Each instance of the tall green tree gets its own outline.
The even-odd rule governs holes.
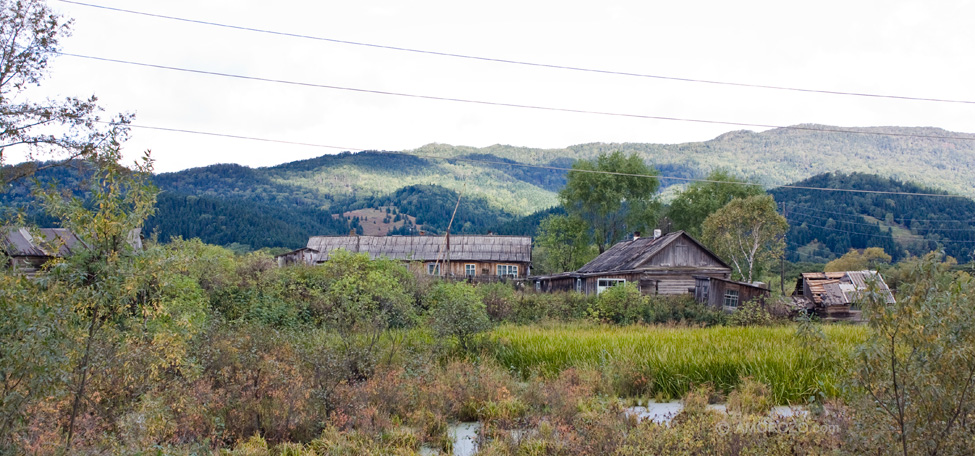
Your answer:
[[[595,252],[590,243],[590,238],[585,222],[578,218],[561,215],[551,215],[541,221],[535,241],[537,254],[533,255],[540,273],[555,273],[576,270],[594,257]]]
[[[575,161],[569,174],[567,184],[559,193],[560,200],[569,215],[583,220],[590,228],[596,245],[600,253],[624,237],[627,232],[644,230],[655,225],[660,207],[656,194],[659,187],[658,172],[649,166],[635,154],[627,156],[618,150],[608,155],[600,155],[594,161],[584,160]]]
[[[766,193],[761,187],[738,178],[725,170],[715,170],[708,175],[705,181],[691,183],[685,190],[679,192],[672,202],[668,211],[668,216],[673,222],[676,229],[684,230],[694,237],[699,237],[702,232],[702,226],[707,217],[723,207],[735,198],[745,198]]]
[[[769,261],[780,257],[784,252],[785,243],[784,238],[789,226],[785,218],[777,213],[774,199],[769,195],[758,195],[745,198],[736,198],[707,218],[703,225],[702,241],[733,266],[734,277],[751,283],[755,277],[756,271],[762,269]]]
[[[71,21],[53,12],[43,0],[0,0],[0,193],[6,187],[6,183],[30,175],[40,167],[56,166],[69,160],[87,156],[96,152],[97,146],[109,137],[108,129],[99,127],[97,97],[34,101],[27,96],[27,89],[40,84],[47,75],[49,61],[60,52],[60,39],[69,35]],[[12,148],[26,149],[28,161],[17,167],[3,169],[5,154]],[[129,122],[129,116],[121,116],[118,121],[123,124]]]

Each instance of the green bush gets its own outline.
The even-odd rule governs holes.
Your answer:
[[[592,317],[600,321],[607,321],[619,324],[628,324],[639,322],[642,318],[641,314],[645,307],[646,302],[640,291],[634,283],[624,283],[610,288],[598,295]]]
[[[739,326],[768,325],[773,322],[772,316],[763,304],[756,300],[752,300],[745,303],[737,308],[728,318],[728,323],[732,325]]]
[[[484,304],[474,287],[465,283],[439,283],[432,291],[429,296],[431,325],[436,334],[441,337],[454,338],[462,349],[469,350],[475,337],[480,333],[490,328],[491,323]]]

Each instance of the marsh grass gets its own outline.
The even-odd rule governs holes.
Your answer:
[[[491,335],[494,354],[499,363],[526,378],[534,376],[551,377],[569,368],[600,370],[613,379],[617,394],[628,396],[638,393],[654,396],[682,397],[696,386],[710,384],[720,392],[729,393],[747,377],[768,386],[773,401],[777,404],[803,404],[813,398],[837,397],[845,368],[855,346],[866,339],[868,328],[861,326],[824,325],[820,329],[824,339],[812,341],[797,335],[797,325],[762,327],[730,327],[724,326],[704,328],[670,326],[570,324],[552,324],[531,326],[500,325]]]

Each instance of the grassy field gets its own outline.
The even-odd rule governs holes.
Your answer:
[[[642,383],[646,394],[680,398],[695,385],[710,383],[718,390],[728,392],[745,377],[751,377],[769,386],[775,401],[780,404],[804,403],[813,395],[834,397],[838,395],[845,366],[855,346],[866,338],[867,327],[830,325],[816,326],[821,337],[798,336],[797,325],[766,327],[718,327],[706,328],[629,326],[625,327],[579,324],[540,326],[501,326],[492,333],[496,357],[500,363],[527,377],[531,375],[553,375],[570,367],[609,370],[622,386],[622,393],[639,391]]]

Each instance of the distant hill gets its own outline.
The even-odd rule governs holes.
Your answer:
[[[814,261],[827,260],[843,254],[851,248],[881,247],[897,260],[909,254],[918,255],[940,248],[961,261],[970,261],[975,247],[975,201],[969,198],[904,195],[899,193],[947,194],[948,193],[912,183],[861,173],[825,173],[794,183],[795,187],[806,187],[867,190],[890,193],[869,193],[837,192],[791,188],[778,188],[770,190],[791,225],[787,240],[791,260]]]
[[[263,168],[222,164],[157,175],[154,179],[162,191],[158,214],[149,224],[164,240],[172,236],[200,237],[208,243],[297,248],[311,235],[347,234],[350,230],[409,235],[420,228],[433,234],[445,231],[459,194],[463,196],[451,231],[465,233],[534,234],[541,219],[558,210],[557,191],[566,183],[566,170],[574,161],[617,150],[637,154],[668,178],[660,179],[665,200],[688,178],[701,178],[717,167],[771,187],[796,182],[812,186],[848,186],[842,188],[925,188],[975,197],[975,136],[930,128],[877,127],[850,129],[867,134],[830,133],[780,128],[763,132],[733,131],[706,142],[678,144],[592,143],[560,149],[539,149],[498,145],[482,148],[431,144],[406,153],[374,151],[335,154]],[[896,198],[841,199],[772,190],[777,199],[799,209],[789,212],[790,222],[804,227],[790,231],[791,252],[805,259],[829,259],[852,247],[880,245],[898,255],[921,251],[940,242],[954,255],[964,258],[968,227],[949,220],[975,220],[966,202],[918,203]],[[26,184],[9,188],[0,197],[7,209],[25,206],[30,198]],[[71,187],[79,184],[78,170],[54,168],[39,176],[43,182],[55,179]],[[853,218],[841,215],[813,220],[815,210],[854,213]],[[52,223],[34,208],[27,208],[41,224]],[[805,128],[836,128],[806,124]],[[382,213],[389,207],[389,222]]]

